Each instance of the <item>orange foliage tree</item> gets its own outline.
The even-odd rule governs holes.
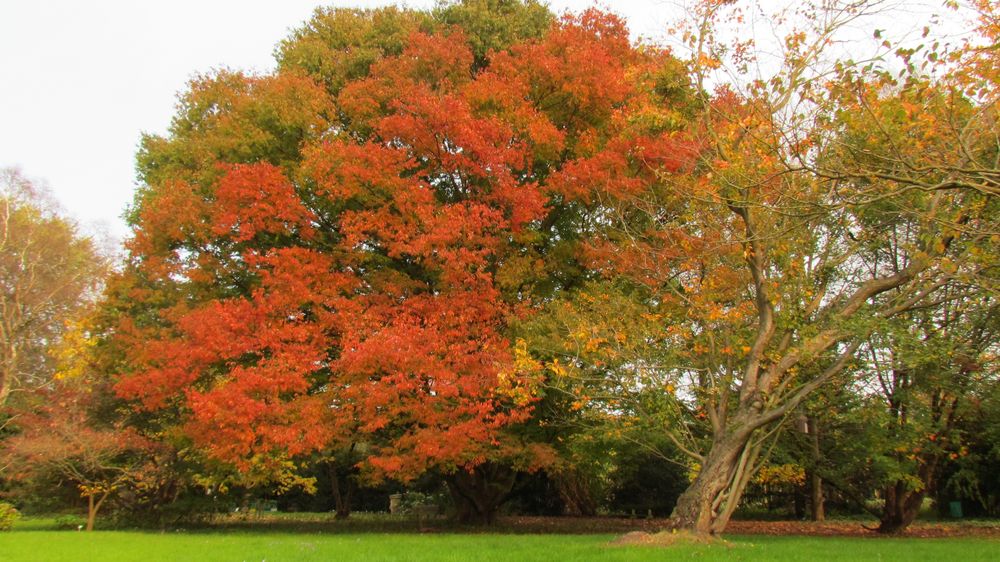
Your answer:
[[[489,521],[502,494],[482,493],[498,466],[509,469],[531,470],[552,462],[552,450],[515,430],[530,417],[544,372],[515,342],[511,327],[579,276],[580,241],[600,204],[589,196],[594,182],[621,195],[642,189],[641,176],[688,161],[684,141],[673,134],[681,114],[671,108],[680,66],[663,50],[634,48],[620,19],[594,10],[541,25],[511,25],[508,35],[474,24],[468,31],[394,10],[323,12],[284,46],[278,73],[260,77],[224,72],[193,81],[167,138],[146,138],[139,166],[147,185],[136,198],[128,268],[112,285],[121,297],[114,344],[122,353],[116,391],[142,410],[157,412],[203,455],[234,467],[250,481],[277,477],[298,456],[357,445],[368,477],[409,480],[433,468],[451,476],[452,491],[469,503],[471,515]],[[365,61],[356,60],[352,36],[347,45],[322,39],[346,21],[365,28],[377,21],[400,32],[394,41],[369,43]],[[539,17],[537,4],[498,3],[505,18],[520,5],[529,19]],[[479,21],[473,13],[443,12],[437,19],[460,24]],[[317,65],[308,52],[338,52]]]

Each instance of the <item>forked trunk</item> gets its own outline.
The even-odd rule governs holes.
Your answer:
[[[596,505],[586,479],[576,471],[566,471],[556,476],[556,483],[559,495],[563,503],[563,514],[571,516],[594,516],[596,512]]]
[[[883,534],[899,534],[905,531],[909,525],[914,522],[919,513],[925,498],[935,483],[939,455],[928,455],[924,457],[916,476],[923,485],[918,489],[913,489],[912,483],[899,480],[884,489],[885,502],[877,531]]]
[[[916,519],[926,494],[924,490],[916,491],[906,489],[906,483],[898,482],[894,485],[885,489],[885,504],[879,526],[876,531],[883,534],[898,534],[904,532],[909,525]]]
[[[492,463],[485,463],[470,471],[460,469],[446,480],[456,506],[456,515],[459,522],[487,525],[494,524],[499,507],[507,499],[516,479],[516,472],[510,468]]]
[[[724,436],[714,442],[696,478],[679,498],[671,516],[674,527],[689,530],[698,534],[718,534],[723,532],[738,503],[751,474],[758,450],[749,446],[750,432],[738,431]]]

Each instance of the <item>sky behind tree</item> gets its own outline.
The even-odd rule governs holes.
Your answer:
[[[266,73],[274,67],[273,51],[278,42],[308,19],[319,5],[374,7],[398,2],[374,0],[286,0],[279,2],[255,0],[174,0],[170,2],[35,0],[33,2],[0,2],[0,60],[5,87],[0,88],[0,167],[18,167],[27,177],[48,185],[68,213],[85,224],[95,224],[119,239],[128,233],[121,216],[135,191],[134,156],[142,133],[165,133],[175,109],[176,97],[194,75],[222,67]],[[664,41],[668,28],[683,12],[684,0],[633,0],[603,4],[627,18],[633,37]],[[553,12],[579,11],[595,4],[593,0],[551,0]],[[410,0],[402,4],[415,8],[431,8],[435,0]]]
[[[128,232],[120,217],[135,190],[134,156],[142,132],[164,133],[175,110],[176,96],[194,75],[222,67],[263,72],[274,69],[273,49],[279,41],[309,18],[315,7],[322,5],[372,7],[396,2],[352,0],[286,0],[279,2],[222,0],[202,1],[141,2],[108,0],[85,2],[40,0],[0,3],[0,68],[4,68],[4,87],[0,89],[0,167],[19,167],[25,175],[48,185],[67,212],[84,223],[101,225],[119,238]],[[654,0],[618,3],[635,35],[663,35],[676,6]],[[580,10],[593,4],[588,0],[551,1],[554,11]],[[433,7],[434,0],[411,0],[404,4],[416,8]]]

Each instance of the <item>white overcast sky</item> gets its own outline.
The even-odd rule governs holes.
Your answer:
[[[307,0],[255,1],[240,0],[104,1],[1,0],[0,5],[0,167],[18,167],[27,177],[46,183],[68,213],[84,223],[101,224],[119,238],[127,233],[120,217],[135,190],[134,156],[141,132],[164,133],[174,111],[177,94],[194,74],[220,67],[265,71],[274,68],[273,49],[281,39],[308,19],[317,5],[336,5],[370,7],[395,2]],[[634,32],[645,35],[661,34],[671,20],[671,4],[655,0],[617,2]],[[587,0],[551,1],[554,10],[585,8],[593,3]],[[433,7],[433,0],[411,0],[405,4],[414,7]]]
[[[118,238],[127,235],[121,216],[135,189],[134,158],[141,132],[164,133],[174,110],[176,95],[194,74],[220,67],[261,71],[273,69],[273,47],[290,32],[308,19],[316,5],[371,7],[395,2],[352,0],[291,0],[271,1],[249,0],[88,0],[0,0],[0,167],[17,166],[28,177],[46,183],[67,212],[85,224],[100,224]],[[630,0],[604,3],[627,18],[634,36],[663,37],[667,26],[676,19],[679,8],[675,0]],[[591,0],[551,0],[554,11],[579,10],[594,4]],[[412,0],[404,3],[412,7],[431,7],[434,0]]]

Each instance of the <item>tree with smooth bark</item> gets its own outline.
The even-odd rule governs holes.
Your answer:
[[[36,388],[50,381],[54,372],[54,359],[48,351],[58,344],[67,326],[82,309],[95,298],[107,268],[106,260],[92,239],[82,234],[73,222],[60,216],[43,189],[14,169],[0,170],[0,409],[6,404],[12,392]]]

